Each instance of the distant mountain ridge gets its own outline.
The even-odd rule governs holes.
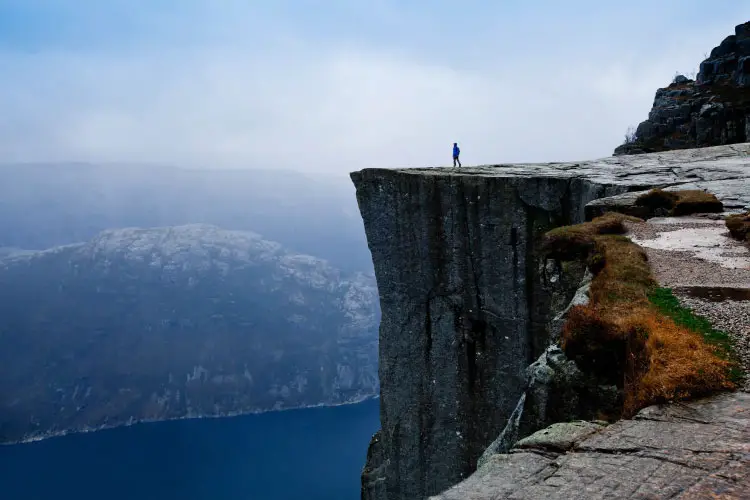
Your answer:
[[[278,242],[291,251],[321,257],[341,270],[372,272],[372,265],[352,185],[347,176],[272,170],[201,170],[139,164],[99,165],[80,163],[31,163],[27,164],[0,164],[0,246],[41,250],[54,246],[91,240],[100,232],[111,228],[175,226],[196,223],[212,224],[226,229],[251,231],[261,234],[266,239]]]
[[[90,241],[28,253],[0,254],[0,441],[16,441],[60,432],[123,424],[135,420],[226,414],[349,402],[378,394],[377,357],[378,294],[373,274],[342,271],[321,259],[291,251],[252,232],[225,230],[205,223],[170,227],[116,229],[102,232]]]

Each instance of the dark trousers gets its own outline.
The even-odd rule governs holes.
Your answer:
[[[461,163],[458,156],[454,156],[453,159],[453,165],[455,168],[457,163],[459,168],[460,166],[461,168]]]

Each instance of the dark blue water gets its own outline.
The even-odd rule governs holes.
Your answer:
[[[4,500],[68,499],[87,500],[148,500],[152,499],[209,500],[239,499],[246,500],[357,500],[360,493],[360,473],[365,460],[369,439],[379,426],[377,399],[359,404],[328,408],[319,408],[217,419],[185,420],[144,424],[92,433],[65,436],[27,444],[0,447],[0,497]]]

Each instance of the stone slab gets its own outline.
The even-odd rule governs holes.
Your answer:
[[[592,422],[581,421],[579,422],[562,422],[553,424],[517,442],[515,447],[519,449],[535,448],[559,451],[566,451],[571,449],[578,443],[587,437],[602,430],[604,426],[600,424]]]
[[[728,187],[750,178],[750,143],[699,149],[613,157],[579,162],[400,169],[365,169],[351,174],[375,269],[381,306],[379,377],[381,384],[381,436],[366,468],[362,497],[374,500],[401,500],[430,497],[465,479],[476,470],[478,460],[506,426],[526,384],[526,368],[550,346],[550,323],[572,299],[581,277],[571,275],[563,286],[543,263],[537,243],[548,229],[584,221],[586,203],[626,192],[683,184],[726,181]]]
[[[510,453],[491,457],[483,467],[465,481],[437,496],[432,500],[566,499],[692,499],[703,498],[746,499],[750,497],[750,394],[741,392],[723,394],[697,401],[645,408],[634,419],[620,421],[590,435],[565,454],[552,449],[515,450]],[[570,431],[574,434],[580,430],[571,426]]]

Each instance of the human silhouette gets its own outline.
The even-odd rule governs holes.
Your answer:
[[[459,147],[458,147],[457,143],[453,143],[453,165],[455,168],[457,164],[459,168],[460,166],[461,168],[461,163],[459,159],[460,151]]]

